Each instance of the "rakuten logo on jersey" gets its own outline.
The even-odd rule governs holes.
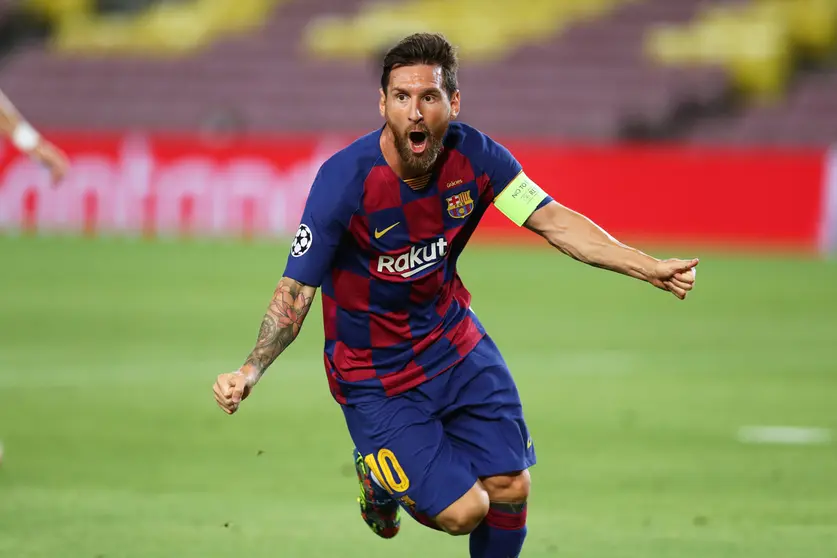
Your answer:
[[[447,253],[448,241],[444,238],[440,238],[431,244],[423,246],[412,246],[409,251],[398,256],[382,255],[378,257],[377,271],[381,273],[386,272],[399,275],[404,278],[409,278],[441,262]]]

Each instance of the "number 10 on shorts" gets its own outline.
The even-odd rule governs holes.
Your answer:
[[[374,453],[369,454],[364,457],[364,461],[386,490],[391,493],[396,492],[406,492],[410,486],[410,482],[397,459],[391,450],[384,448],[377,452],[377,459]]]

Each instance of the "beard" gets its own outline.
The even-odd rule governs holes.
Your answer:
[[[443,133],[438,135],[433,133],[424,125],[413,127],[401,133],[397,132],[391,124],[396,149],[405,168],[412,174],[425,174],[433,168],[443,148]],[[414,151],[413,146],[424,146],[420,152]]]

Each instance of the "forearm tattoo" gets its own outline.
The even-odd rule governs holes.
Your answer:
[[[295,281],[283,278],[279,283],[261,325],[256,345],[246,361],[245,366],[253,366],[261,375],[283,351],[291,344],[298,334],[313,301],[313,296],[305,286]]]

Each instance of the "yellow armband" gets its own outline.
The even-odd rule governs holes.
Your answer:
[[[518,226],[522,226],[548,194],[541,189],[535,182],[529,179],[522,170],[494,200],[495,206],[508,218]]]

